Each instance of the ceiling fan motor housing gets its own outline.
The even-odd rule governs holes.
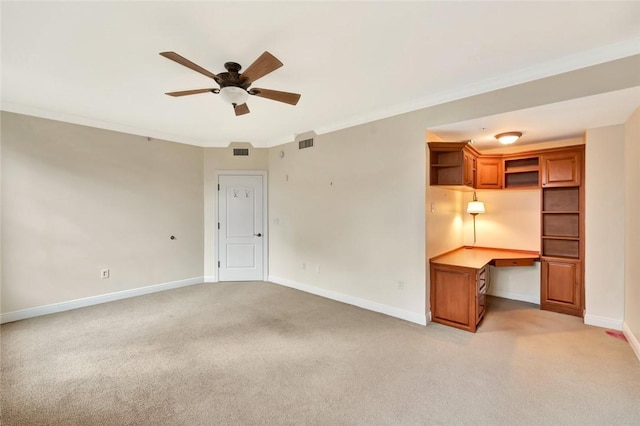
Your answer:
[[[219,84],[221,88],[228,87],[238,87],[247,90],[252,83],[246,78],[242,78],[240,73],[239,73],[242,68],[241,65],[235,62],[226,62],[224,66],[227,72],[220,73],[215,76],[215,81]]]

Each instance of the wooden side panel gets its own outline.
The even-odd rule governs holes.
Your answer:
[[[468,293],[469,273],[449,270],[436,269],[435,280],[431,285],[435,285],[434,311],[432,313],[434,317],[466,325],[470,324],[469,311],[469,300]]]
[[[475,332],[476,328],[476,288],[475,271],[476,270],[431,264],[431,309],[433,321],[470,331]]]

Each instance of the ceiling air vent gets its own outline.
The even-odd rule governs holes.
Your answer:
[[[233,155],[236,156],[249,156],[249,149],[247,148],[234,148],[233,151]]]
[[[309,139],[307,139],[299,141],[299,149],[303,149],[313,147],[313,139],[311,138]]]

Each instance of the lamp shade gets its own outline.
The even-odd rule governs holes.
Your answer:
[[[472,201],[468,203],[467,209],[467,213],[474,215],[476,214],[485,213],[485,209],[484,204],[482,201]]]

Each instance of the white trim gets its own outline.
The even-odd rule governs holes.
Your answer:
[[[295,289],[344,303],[352,305],[368,310],[380,313],[421,325],[426,325],[431,319],[431,312],[425,315],[382,304],[341,293],[301,283],[291,280],[274,276],[269,276],[267,281],[277,284]]]
[[[612,318],[589,314],[584,314],[584,324],[589,325],[610,329],[617,330],[623,330],[623,320],[620,320]]]
[[[268,281],[268,267],[269,263],[268,248],[268,238],[269,234],[268,223],[268,172],[264,170],[219,170],[215,172],[214,221],[214,241],[213,241],[215,253],[214,266],[214,282],[218,282],[218,268],[217,263],[219,259],[219,254],[217,224],[219,220],[218,214],[219,202],[219,193],[217,188],[219,183],[219,177],[225,175],[233,176],[238,175],[263,176],[263,236],[262,240],[263,244],[263,280]]]
[[[215,275],[212,275],[208,276],[204,276],[204,282],[218,282],[218,281]]]
[[[4,313],[0,314],[0,323],[6,323],[75,309],[148,294],[203,283],[203,277],[196,277],[187,279],[142,287],[78,299],[43,306]]]
[[[520,301],[526,302],[538,305],[540,305],[540,301],[539,296],[533,296],[525,294],[515,293],[497,290],[494,290],[487,293],[490,296],[494,296],[502,298]]]
[[[640,342],[635,336],[625,321],[623,324],[623,332],[626,338],[638,359],[640,360]]]

